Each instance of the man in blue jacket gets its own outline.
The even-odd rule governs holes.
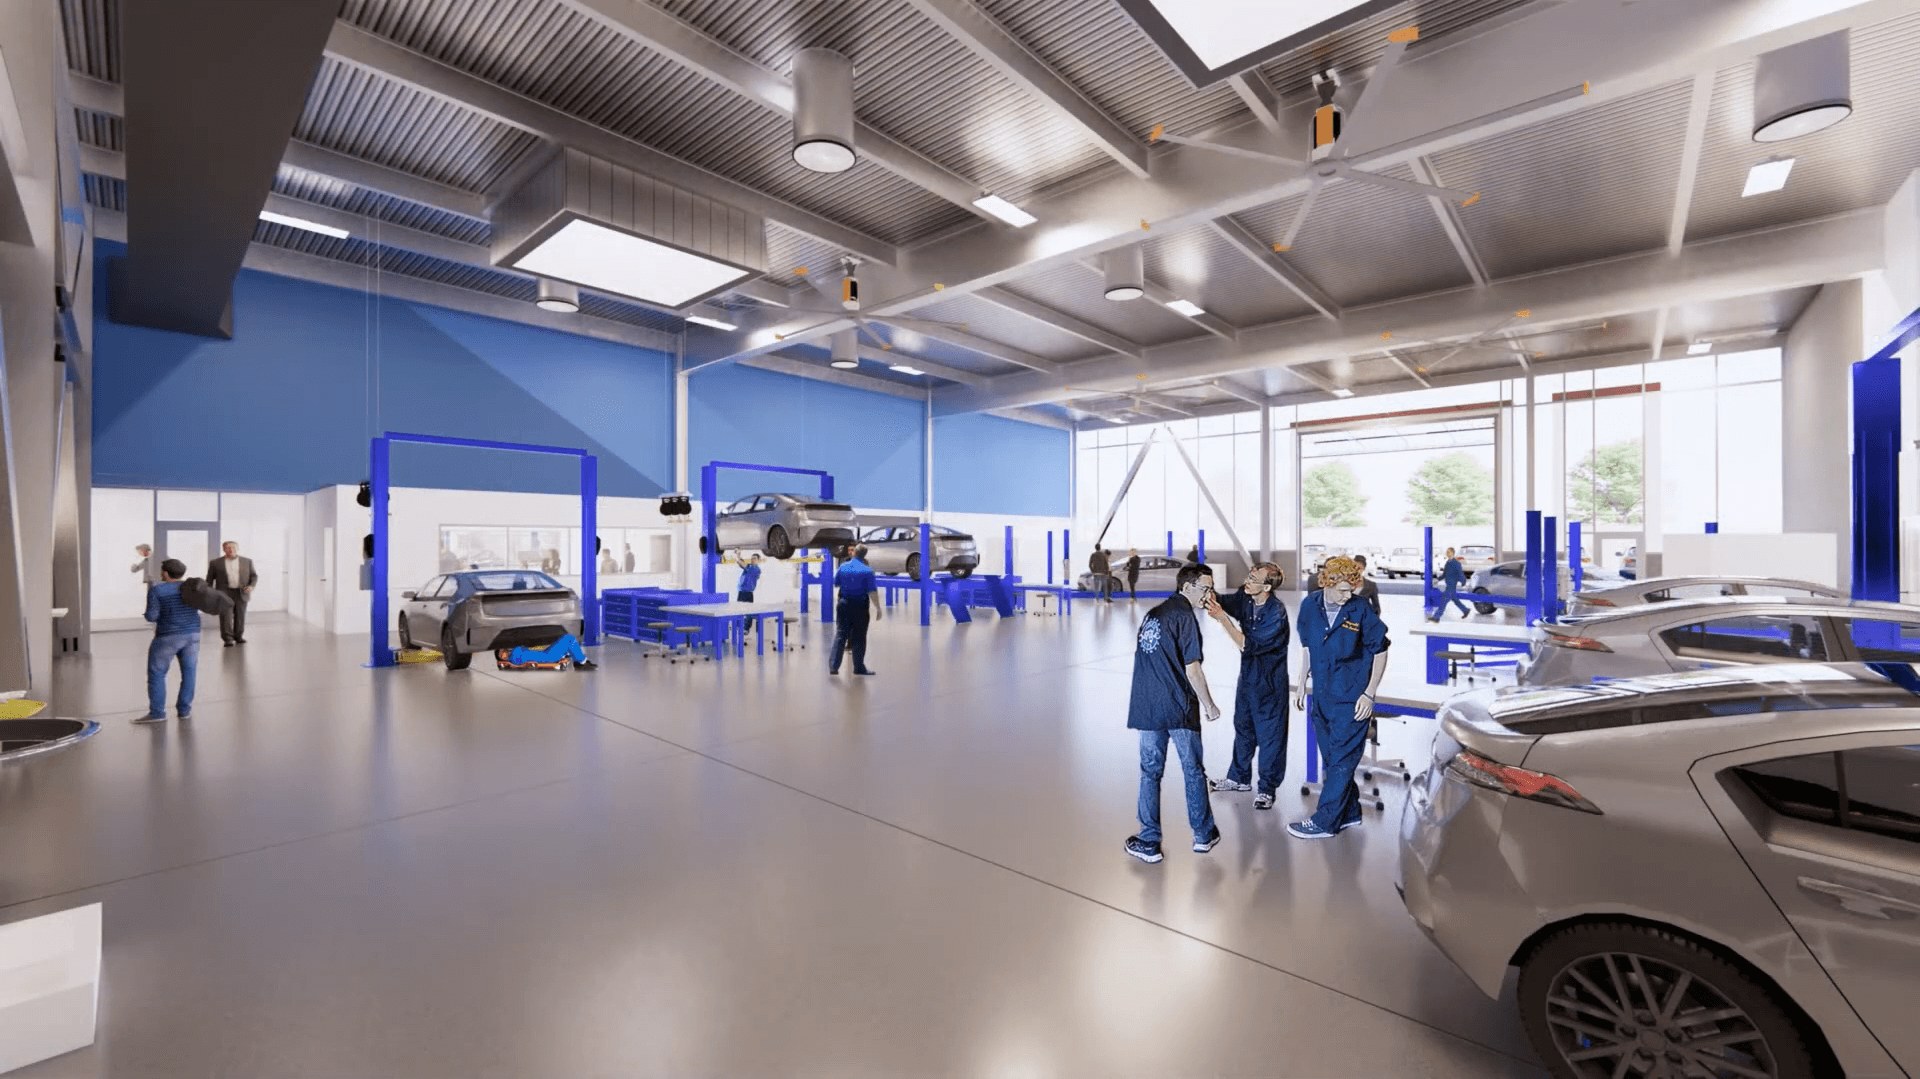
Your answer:
[[[200,613],[185,603],[181,596],[181,582],[187,567],[178,559],[167,559],[161,564],[162,582],[149,587],[145,612],[146,620],[156,624],[155,635],[149,646],[147,677],[149,712],[134,723],[165,722],[166,674],[177,655],[181,670],[181,679],[176,704],[178,719],[190,719],[195,688],[201,628]]]
[[[1363,575],[1360,567],[1352,558],[1334,557],[1325,564],[1319,576],[1321,590],[1304,598],[1299,611],[1299,636],[1307,658],[1295,687],[1295,707],[1305,710],[1311,690],[1310,721],[1319,744],[1323,765],[1323,785],[1318,807],[1310,818],[1288,825],[1288,832],[1301,839],[1326,839],[1361,822],[1361,802],[1353,777],[1364,749],[1389,643],[1385,624],[1366,602],[1355,595]]]
[[[1272,808],[1286,765],[1289,714],[1287,656],[1291,630],[1285,605],[1274,593],[1283,580],[1282,570],[1271,562],[1260,562],[1253,567],[1239,591],[1216,596],[1207,609],[1242,649],[1234,716],[1235,735],[1231,765],[1225,776],[1212,782],[1213,791],[1246,791],[1250,789],[1256,748],[1260,754],[1259,783],[1253,806],[1260,811]]]
[[[741,573],[737,586],[737,601],[743,603],[751,603],[755,601],[755,591],[762,572],[758,554],[748,556],[743,562]]]

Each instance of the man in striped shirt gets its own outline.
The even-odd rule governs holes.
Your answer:
[[[147,676],[149,712],[135,723],[165,722],[166,674],[177,655],[181,669],[181,680],[176,703],[177,718],[189,720],[194,696],[201,629],[200,613],[186,604],[181,595],[181,582],[187,567],[178,559],[166,559],[161,566],[162,582],[149,588],[145,613],[146,620],[156,624],[155,635],[149,647]]]

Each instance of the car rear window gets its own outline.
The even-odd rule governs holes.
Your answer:
[[[1801,820],[1867,831],[1920,843],[1920,786],[1912,780],[1920,771],[1920,745],[1869,747],[1777,759],[1733,768],[1730,773],[1762,799],[1774,812]]]
[[[564,587],[544,573],[524,571],[470,574],[466,578],[474,591],[497,591],[543,589],[559,589]]]
[[[1772,692],[1741,696],[1717,696],[1684,700],[1658,700],[1635,705],[1621,703],[1594,709],[1544,711],[1536,715],[1502,715],[1497,718],[1504,727],[1519,733],[1542,735],[1589,731],[1776,712],[1846,708],[1915,707],[1917,698],[1899,687],[1864,685],[1852,690],[1827,689],[1809,693]]]

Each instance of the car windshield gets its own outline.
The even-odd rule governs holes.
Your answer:
[[[932,534],[936,535],[957,536],[965,535],[958,530],[945,526],[933,525],[931,529]]]
[[[544,573],[532,571],[467,573],[463,578],[470,590],[477,591],[498,591],[544,589],[559,589],[564,586]]]

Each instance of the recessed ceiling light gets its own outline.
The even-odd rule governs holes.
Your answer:
[[[904,374],[918,376],[926,373],[908,364],[896,364],[890,366],[890,370]]]
[[[856,369],[859,365],[858,360],[840,359],[830,361],[830,366],[837,369]]]
[[[1686,353],[1691,356],[1707,354],[1712,352],[1714,345],[1709,342],[1696,342],[1689,345]]]
[[[263,210],[259,214],[260,220],[317,233],[338,239],[344,239],[350,236],[349,231],[296,217]]]
[[[692,309],[685,318],[687,322],[724,331],[731,331],[737,329],[738,325],[727,312],[710,304],[701,304]]]
[[[1335,387],[1329,391],[1331,395],[1337,398],[1351,398],[1355,392],[1348,388],[1342,387]]]
[[[825,48],[807,48],[795,53],[793,67],[795,107],[793,113],[793,160],[805,169],[823,173],[839,173],[851,168],[858,158],[854,149],[855,119],[853,100],[854,67],[848,57]]]
[[[1166,302],[1165,306],[1186,317],[1193,318],[1205,314],[1204,310],[1190,301],[1183,299],[1176,299]]]
[[[559,313],[577,313],[580,307],[578,287],[569,283],[542,279],[538,281],[536,306],[542,310]]]
[[[524,272],[571,281],[591,288],[670,307],[679,307],[749,275],[748,270],[576,217],[516,260],[514,266]]]
[[[1024,227],[1032,224],[1038,219],[999,195],[987,194],[975,200],[972,205],[1015,227]]]
[[[1751,167],[1742,192],[1742,197],[1778,191],[1784,187],[1796,159],[1790,157],[1759,162]]]

